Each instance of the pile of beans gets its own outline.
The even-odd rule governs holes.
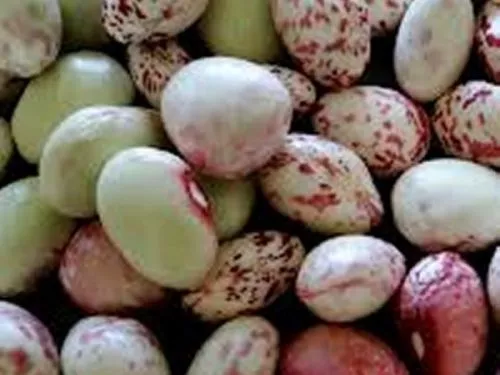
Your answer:
[[[0,15],[0,375],[408,375],[472,375],[500,373],[500,173],[500,3],[493,0],[171,0],[1,0]]]

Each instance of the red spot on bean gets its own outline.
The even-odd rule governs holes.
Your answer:
[[[310,175],[310,174],[314,174],[314,170],[310,165],[306,163],[303,163],[299,165],[299,172],[303,174]]]
[[[483,99],[488,97],[488,96],[492,95],[492,90],[488,89],[482,89],[475,92],[474,93],[471,97],[463,101],[462,109],[465,110],[471,105],[479,99]]]
[[[118,12],[119,12],[125,16],[129,16],[132,11],[133,13],[133,9],[132,7],[129,3],[129,0],[119,0],[118,3],[118,9],[117,7]]]
[[[30,367],[29,358],[27,354],[22,348],[17,348],[19,349],[14,349],[8,352],[8,355],[10,360],[14,365],[15,369],[15,373],[12,375],[21,375],[26,374],[29,370]]]
[[[207,199],[202,191],[196,183],[194,173],[190,170],[185,170],[179,177],[186,193],[188,195],[191,206],[196,214],[206,223],[210,226],[214,225],[213,224],[213,219],[210,205]]]
[[[493,34],[487,34],[486,37],[486,42],[488,45],[488,46],[496,48],[500,48],[500,37],[497,36]]]
[[[329,194],[314,194],[310,196],[295,196],[290,199],[295,203],[302,205],[310,206],[317,210],[317,211],[322,212],[329,207],[337,205],[341,203],[341,201],[334,192]]]

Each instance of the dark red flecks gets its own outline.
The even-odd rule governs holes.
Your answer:
[[[340,32],[342,33],[346,32],[349,22],[348,19],[344,18],[342,18],[340,22]]]
[[[344,117],[344,121],[348,123],[351,123],[355,121],[356,119],[356,115],[354,113],[350,113]]]
[[[315,172],[313,168],[312,168],[310,164],[306,163],[301,163],[298,168],[300,172],[300,173],[308,175],[314,174]]]
[[[341,201],[335,193],[323,194],[317,193],[319,194],[313,194],[309,196],[295,196],[290,198],[292,202],[302,205],[310,206],[312,207],[321,213],[326,209],[330,207],[335,206],[341,203]]]
[[[252,234],[251,239],[254,244],[259,247],[264,247],[268,245],[273,242],[276,238],[274,234],[270,232],[263,231],[261,232],[257,232]]]
[[[394,9],[398,9],[400,5],[397,1],[393,0],[386,0],[386,5],[390,8]]]
[[[500,48],[500,36],[495,35],[491,33],[487,34],[486,33],[485,39],[488,46],[496,48]]]
[[[486,158],[496,158],[500,157],[500,145],[495,142],[482,142],[475,140],[468,143],[469,151],[473,159],[480,160]]]
[[[27,340],[36,340],[41,346],[45,358],[55,365],[58,363],[58,354],[52,336],[46,327],[36,318],[28,312],[14,305],[5,305],[0,308],[0,315],[8,318],[15,322],[20,332],[25,336]]]
[[[478,120],[480,125],[483,126],[484,126],[486,121],[485,118],[484,114],[483,113],[479,113],[478,116]]]
[[[331,21],[327,14],[323,12],[315,12],[314,15],[314,21],[317,23],[325,22],[326,23],[330,23]]]
[[[296,160],[297,160],[295,156],[286,151],[281,151],[274,154],[274,155],[271,159],[268,165],[270,169],[271,168],[274,169],[279,169],[283,168],[292,163],[296,162]]]
[[[143,20],[147,18],[146,12],[145,14],[139,5],[140,4],[134,3],[133,5],[135,14],[138,19]]]
[[[480,99],[484,99],[488,97],[493,93],[491,89],[483,89],[477,91],[472,94],[472,96],[464,100],[462,105],[462,109],[465,110],[471,105]]]
[[[344,37],[341,37],[339,38],[333,42],[325,45],[324,48],[324,52],[329,53],[339,50],[344,51],[346,48],[348,40]]]
[[[309,55],[315,55],[319,50],[320,46],[318,42],[314,41],[311,41],[307,42],[296,45],[295,49],[296,53],[300,54]]]
[[[380,114],[383,116],[385,116],[391,111],[392,107],[389,103],[385,103],[385,104],[381,106],[380,110]]]
[[[164,19],[168,20],[172,18],[174,14],[174,12],[172,6],[170,6],[165,9],[164,9],[162,13],[164,18]]]
[[[433,118],[434,126],[443,146],[448,152],[475,160],[480,161],[488,162],[492,159],[500,157],[500,146],[497,139],[488,133],[488,124],[482,108],[478,108],[476,113],[467,113],[466,109],[481,97],[483,99],[493,95],[493,88],[479,85],[462,85],[454,91],[464,93],[462,102],[450,99],[451,97],[455,98],[459,95],[448,95],[448,99],[444,98],[436,104],[436,112]],[[480,103],[483,107],[495,99],[490,99],[490,101]],[[473,131],[479,131],[478,136],[474,135]],[[462,109],[465,113],[460,112]]]
[[[395,134],[389,134],[387,138],[386,137],[386,142],[392,144],[390,143],[394,144],[400,151],[404,146],[404,142],[402,138],[399,135]]]
[[[226,317],[225,306],[229,307],[231,312],[235,312],[236,308],[238,314],[250,313],[271,303],[293,282],[299,267],[303,250],[299,241],[294,237],[278,232],[269,231],[260,233],[252,233],[247,235],[246,240],[236,240],[238,245],[232,248],[222,264],[219,264],[216,276],[208,279],[201,291],[191,293],[185,304],[197,313],[203,315],[203,306],[214,298],[218,304],[219,310],[210,313],[210,317]],[[262,234],[267,239],[272,240],[265,246],[255,246],[255,237]],[[234,261],[234,254],[243,254],[240,259]],[[220,290],[221,280],[225,286]],[[214,291],[210,290],[211,285],[215,286]]]
[[[131,6],[129,2],[131,0],[118,0],[118,4],[117,11],[127,17],[134,11],[134,8]]]
[[[321,158],[316,158],[315,161],[317,163],[325,169],[331,177],[336,177],[343,172],[341,168],[337,167],[330,159],[329,157],[319,157]]]

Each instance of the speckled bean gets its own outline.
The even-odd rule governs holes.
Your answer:
[[[371,52],[370,39],[370,25],[366,3],[358,1],[330,0],[316,1],[305,1],[271,0],[271,7],[277,31],[288,50],[296,62],[305,73],[323,86],[330,87],[347,87],[353,84],[362,75],[369,60]]]
[[[318,102],[318,108],[313,118],[313,124],[315,131],[329,139],[343,144],[353,150],[363,158],[372,173],[380,177],[394,176],[422,160],[429,150],[431,136],[428,117],[423,108],[413,103],[407,98],[395,90],[374,86],[359,86],[338,92],[325,94]]]
[[[457,87],[440,98],[436,103],[432,123],[436,134],[443,148],[447,153],[464,159],[468,159],[491,166],[500,167],[500,129],[497,124],[500,116],[500,87],[484,81],[470,81]]]
[[[248,233],[239,238],[223,243],[219,250],[216,262],[200,290],[187,294],[183,299],[184,306],[205,321],[217,321],[231,318],[243,314],[259,310],[271,304],[293,284],[305,252],[303,245],[298,238],[277,231],[265,231]]]
[[[352,151],[346,147],[319,136],[294,133],[288,136],[286,143],[259,172],[260,186],[269,203],[282,214],[300,222],[312,230],[326,234],[351,233],[360,233],[368,231],[380,222],[384,212],[383,205],[367,168],[361,159]]]

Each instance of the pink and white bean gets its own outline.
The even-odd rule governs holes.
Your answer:
[[[317,98],[316,89],[314,85],[306,76],[301,73],[288,68],[276,65],[263,65],[267,69],[277,77],[288,90],[291,97],[294,110],[297,114],[304,114],[309,112],[315,103]]]
[[[409,374],[403,363],[387,345],[376,337],[368,333],[355,328],[334,324],[328,325],[317,325],[305,330],[284,347],[280,361],[280,375],[351,375],[355,374],[372,375],[405,375]]]
[[[325,241],[312,250],[307,256],[301,267],[296,283],[296,291],[299,298],[310,310],[323,320],[330,322],[344,322],[353,321],[364,317],[380,309],[396,291],[405,275],[405,258],[396,247],[384,241],[370,236],[354,235],[346,235]]]
[[[323,86],[333,88],[346,87],[350,86],[361,77],[369,60],[371,52],[370,39],[371,34],[368,13],[368,8],[364,2],[344,0],[299,1],[281,0],[271,0],[271,7],[276,29],[288,51],[305,73]]]
[[[277,365],[279,349],[279,335],[276,329],[265,319],[255,316],[247,316],[234,319],[221,326],[210,336],[197,353],[190,366],[187,375],[274,375]]]
[[[492,80],[497,83],[500,83],[500,3],[493,0],[490,0],[485,2],[477,18],[475,35],[476,49],[477,53],[485,71]]]
[[[202,15],[208,4],[208,0],[102,0],[102,18],[104,27],[109,35],[119,42],[125,44],[139,42],[146,40],[154,40],[167,38],[175,36],[189,27]]]
[[[393,176],[405,170],[422,160],[429,150],[431,136],[428,116],[423,109],[395,90],[374,86],[359,86],[337,92],[327,93],[318,101],[318,109],[313,118],[313,124],[315,131],[329,139],[340,143],[350,148],[360,155],[372,172],[379,177]]]
[[[125,311],[157,304],[166,297],[165,289],[146,279],[127,263],[120,251],[111,241],[105,232],[100,222],[95,221],[81,227],[73,236],[65,250],[59,270],[59,277],[65,290],[76,304],[85,310],[92,313],[111,313]]]
[[[98,375],[109,374],[132,375],[170,375],[169,365],[163,354],[158,341],[148,329],[136,320],[105,316],[96,316],[82,319],[70,331],[64,342],[61,353],[62,370],[65,375]]]
[[[367,168],[361,159],[352,151],[346,147],[319,136],[295,133],[288,136],[285,145],[272,157],[270,161],[259,173],[260,186],[269,203],[280,213],[301,223],[312,230],[326,234],[355,233],[363,233],[378,225],[384,213],[382,202]]]
[[[201,173],[215,177],[230,179],[245,177],[266,163],[283,143],[290,128],[293,112],[292,102],[288,91],[278,78],[260,65],[241,59],[229,57],[209,57],[199,59],[189,64],[177,72],[168,83],[163,93],[161,111],[165,127],[172,141],[188,162]]]
[[[395,299],[394,306],[395,316],[402,342],[422,366],[422,373],[436,375],[469,375],[475,373],[485,353],[488,333],[488,314],[486,301],[481,280],[474,270],[456,253],[445,252],[425,257],[411,269]]]
[[[190,62],[191,58],[185,50],[173,39],[165,39],[152,42],[148,41],[130,44],[127,49],[128,63],[128,67],[132,78],[137,88],[154,108],[159,109],[161,104],[161,99],[164,88],[173,75],[179,70]]]
[[[423,102],[433,101],[448,90],[457,81],[465,67],[472,48],[474,33],[474,12],[471,0],[413,0],[405,14],[399,27],[395,45],[393,62],[397,82],[408,95],[414,99]]]
[[[34,316],[26,310],[18,306],[4,301],[0,301],[0,373],[7,375],[59,375],[59,355],[54,341],[48,329]]]
[[[248,233],[238,238],[223,243],[219,249],[216,262],[206,279],[204,284],[199,290],[184,296],[183,301],[184,306],[205,321],[218,321],[235,317],[244,313],[254,312],[271,304],[293,284],[305,254],[305,250],[299,238],[284,233],[273,231]]]
[[[500,129],[498,125],[498,119],[500,115],[500,87],[484,81],[470,81],[457,87],[452,91],[441,97],[436,103],[432,124],[443,148],[449,154],[458,157],[475,161],[490,166],[500,167]]]
[[[369,17],[372,30],[372,35],[378,37],[385,36],[397,29],[408,7],[412,0],[365,0],[369,11]]]

